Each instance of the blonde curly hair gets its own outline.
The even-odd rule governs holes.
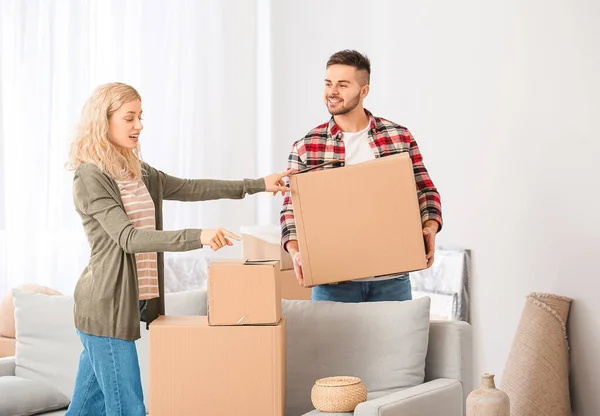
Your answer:
[[[107,83],[96,88],[83,107],[74,137],[71,143],[67,168],[72,170],[77,168],[82,163],[86,162],[94,164],[103,172],[115,179],[140,179],[142,174],[141,161],[141,154],[139,142],[135,149],[124,149],[114,146],[109,139],[109,121],[112,115],[123,105],[136,99],[141,101],[141,96],[135,88],[123,83]]]

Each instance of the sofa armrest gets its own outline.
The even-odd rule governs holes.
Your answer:
[[[463,416],[463,393],[461,384],[458,380],[450,379],[437,379],[417,386],[383,396],[377,399],[369,400],[358,405],[355,410],[354,416],[437,416],[441,415],[448,416]]]
[[[6,357],[0,358],[0,376],[15,376],[15,357],[13,356],[11,357]]]
[[[428,352],[427,353],[425,371],[425,382],[441,379],[454,379],[461,382],[463,390],[463,400],[466,400],[467,395],[472,391],[473,387],[472,376],[472,329],[470,324],[462,321],[432,321],[430,326]]]

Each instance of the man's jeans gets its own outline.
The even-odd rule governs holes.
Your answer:
[[[80,337],[84,348],[81,354],[72,400],[65,416],[146,416],[144,404],[139,364],[135,342],[113,338],[96,336],[77,331]]]
[[[318,301],[355,302],[399,301],[412,300],[412,293],[410,280],[408,275],[400,277],[386,280],[376,281],[355,282],[353,281],[336,284],[319,285],[312,288],[312,301]]]

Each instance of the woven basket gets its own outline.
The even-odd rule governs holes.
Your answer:
[[[359,377],[353,377],[339,376],[337,377],[330,377],[317,380],[311,391],[311,400],[316,409],[322,412],[349,412],[353,411],[359,403],[366,401],[367,397],[367,390]]]

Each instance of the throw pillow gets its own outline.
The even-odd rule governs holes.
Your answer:
[[[20,377],[12,376],[0,377],[0,407],[5,415],[24,416],[33,415],[56,410],[64,408],[68,406],[70,401],[56,389],[45,383]]]
[[[425,373],[425,362],[428,346],[430,315],[430,298],[424,298],[401,302],[346,303],[283,300],[283,314],[287,319],[287,376],[286,415],[301,415],[313,409],[310,397],[312,388],[316,379],[333,376],[360,376],[369,393],[395,391],[423,384]]]
[[[13,290],[15,309],[15,321],[17,342],[15,360],[15,375],[28,379],[43,382],[55,387],[63,395],[70,398],[72,394],[82,346],[80,339],[75,330],[73,314],[73,300],[72,296],[60,295],[50,296],[42,294],[24,292],[17,290]]]

